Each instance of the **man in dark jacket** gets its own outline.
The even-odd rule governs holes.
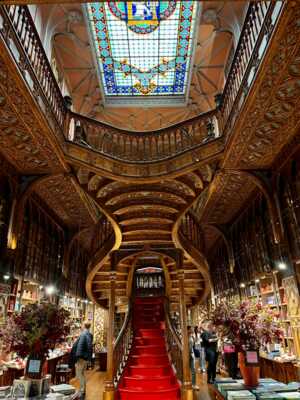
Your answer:
[[[207,323],[207,327],[204,331],[201,336],[203,345],[205,349],[206,360],[208,364],[207,369],[207,381],[209,384],[214,383],[216,376],[216,369],[218,357],[217,347],[218,339],[214,325],[210,321]]]
[[[85,370],[86,372],[88,362],[92,360],[93,346],[93,337],[89,330],[91,326],[91,322],[84,322],[83,326],[83,330],[75,344],[76,348],[75,356],[76,360],[75,366],[76,370],[76,376],[80,383],[80,391],[84,398],[86,390],[86,385]]]

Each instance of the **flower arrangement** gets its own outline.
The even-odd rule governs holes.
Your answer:
[[[257,304],[246,301],[239,303],[224,302],[218,305],[212,313],[211,317],[213,322],[220,330],[221,334],[231,340],[236,347],[237,351],[250,350],[259,350],[260,346],[282,339],[283,332],[280,328],[280,324],[278,321],[278,314],[270,309],[263,308],[261,304]]]
[[[68,334],[70,330],[69,321],[69,312],[54,305],[49,303],[45,304],[33,304],[27,305],[21,313],[16,313],[9,317],[5,326],[0,331],[0,340],[7,345],[7,351],[16,352],[20,357],[24,358],[32,354],[38,355],[42,358],[46,357],[49,349],[53,349],[55,345],[62,342]]]

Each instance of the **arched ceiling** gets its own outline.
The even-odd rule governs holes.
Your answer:
[[[57,66],[58,79],[72,97],[74,111],[121,128],[136,131],[151,131],[180,122],[215,108],[214,96],[222,91],[232,52],[232,47],[236,45],[248,5],[247,1],[231,1],[227,2],[213,1],[202,1],[201,6],[198,30],[189,96],[187,106],[175,107],[146,107],[136,106],[116,108],[103,105],[103,96],[101,92],[93,58],[93,50],[90,44],[87,26],[82,5],[76,4],[40,5],[35,13],[41,21],[44,28],[43,37],[48,54]]]

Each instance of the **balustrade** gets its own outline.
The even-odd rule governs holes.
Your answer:
[[[239,112],[267,47],[268,40],[272,33],[284,2],[261,1],[250,3],[240,38],[222,96],[222,101],[217,109],[171,127],[153,132],[136,133],[115,128],[95,120],[70,112],[66,106],[28,9],[26,6],[12,5],[1,6],[0,11],[3,21],[1,34],[24,76],[29,72],[33,84],[32,91],[41,95],[45,98],[44,111],[48,116],[52,113],[66,139],[71,140],[89,148],[93,149],[108,157],[126,162],[143,163],[161,161],[195,149],[212,139],[227,133]],[[20,54],[17,58],[14,49]]]
[[[250,3],[238,44],[228,77],[224,88],[221,109],[223,117],[224,131],[225,132],[227,123],[230,126],[230,121],[238,112],[245,99],[245,96],[251,84],[262,59],[269,39],[274,28],[275,24],[284,2],[280,2],[264,1]]]
[[[125,321],[121,330],[118,337],[115,342],[113,352],[113,364],[114,372],[113,370],[114,382],[116,386],[121,376],[127,361],[128,356],[130,351],[133,335],[132,322],[132,318],[131,307],[127,314]]]
[[[0,12],[3,19],[3,26],[1,30],[2,35],[9,48],[13,49],[12,42],[19,54],[16,60],[23,74],[27,71],[33,81],[33,90],[44,96],[47,103],[46,112],[52,112],[60,128],[63,128],[66,114],[66,110],[61,92],[54,75],[33,20],[27,6],[15,5],[6,5],[0,7]],[[13,51],[15,58],[17,56]]]
[[[94,254],[103,247],[108,240],[114,235],[114,231],[112,225],[108,219],[103,215],[95,226],[94,233],[91,245],[91,253]]]
[[[67,137],[75,142],[93,149],[103,154],[116,159],[128,162],[149,162],[160,161],[177,155],[196,148],[219,135],[219,128],[217,116],[217,111],[212,111],[178,125],[168,128],[153,132],[135,133],[115,128],[75,113],[70,113]]]
[[[200,226],[195,216],[190,212],[189,212],[187,213],[186,213],[182,220],[180,227],[179,233],[181,233],[186,240],[195,248],[202,253],[203,249],[203,234]]]
[[[168,351],[170,354],[173,366],[175,367],[176,373],[177,378],[183,383],[183,364],[182,347],[181,340],[173,326],[170,316],[167,304],[165,301],[165,328],[166,340],[168,348]]]

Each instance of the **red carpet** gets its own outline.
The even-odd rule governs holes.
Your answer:
[[[126,367],[120,382],[118,390],[120,400],[176,400],[180,399],[180,388],[170,363],[166,348],[164,333],[164,313],[163,300],[160,298],[149,297],[147,298],[136,298],[133,308],[133,318],[134,334],[133,343]]]

